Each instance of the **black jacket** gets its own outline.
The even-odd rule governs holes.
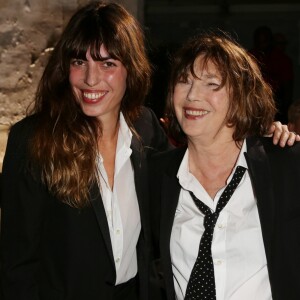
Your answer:
[[[281,148],[273,145],[271,138],[248,138],[247,143],[247,151],[245,155],[254,192],[256,197],[265,248],[270,281],[273,300],[300,300],[300,191],[300,142],[292,147]],[[154,246],[154,258],[161,263],[160,269],[164,277],[159,277],[162,281],[168,300],[175,299],[170,252],[170,239],[173,221],[181,187],[176,176],[186,148],[180,148],[161,154],[155,155],[150,163],[151,187],[151,220],[160,220],[152,223]]]
[[[3,167],[2,179],[3,183],[2,200],[1,262],[2,268],[1,274],[3,294],[0,298],[5,300],[108,300],[113,298],[116,275],[112,249],[106,215],[97,184],[91,188],[91,206],[83,209],[76,209],[64,204],[51,195],[40,181],[34,179],[26,169],[28,142],[36,125],[36,117],[32,116],[24,119],[13,126],[10,132]],[[138,262],[138,275],[140,295],[140,299],[148,299],[148,264],[149,234],[147,162],[147,157],[156,150],[167,150],[168,142],[163,130],[151,110],[144,108],[140,117],[134,124],[135,129],[140,136],[140,140],[133,136],[131,147],[132,151],[131,159],[134,170],[135,184],[141,218],[142,228],[137,248]],[[141,141],[144,146],[141,152]]]

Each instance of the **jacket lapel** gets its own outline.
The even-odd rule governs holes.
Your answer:
[[[141,147],[141,144],[134,134],[132,138],[131,149],[132,149],[131,160],[134,171],[134,175],[135,187],[139,206],[140,212],[142,229],[145,230],[145,221],[147,216],[145,214],[148,210],[146,206],[148,202],[145,200],[148,195],[147,167],[146,150]]]
[[[91,203],[96,215],[97,220],[107,248],[112,264],[115,266],[112,247],[107,219],[104,206],[103,203],[100,193],[98,185],[95,183],[92,187],[90,191]]]
[[[181,187],[178,180],[177,175],[178,170],[185,152],[187,148],[182,148],[174,150],[175,156],[170,159],[170,163],[165,172],[162,176],[161,205],[160,233],[160,240],[161,256],[163,257],[162,261],[164,261],[164,270],[166,283],[168,288],[167,289],[168,299],[175,299],[173,280],[172,267],[170,252],[170,238],[176,210],[178,203]]]
[[[271,256],[272,234],[273,231],[275,218],[274,217],[274,198],[271,180],[270,181],[271,176],[269,163],[263,145],[257,139],[253,138],[247,138],[247,152],[245,155],[249,169],[249,173],[253,187],[255,196],[256,196],[258,209],[261,225],[267,260],[269,261]]]
[[[163,249],[169,249],[170,237],[175,214],[178,202],[179,195],[180,191],[180,186],[175,173],[173,177],[168,176],[164,173],[162,181],[161,202],[161,235],[160,237],[161,241],[161,245],[163,245]]]

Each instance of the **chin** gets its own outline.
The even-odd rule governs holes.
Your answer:
[[[100,114],[89,110],[83,109],[82,110],[83,114],[89,117],[98,117],[99,115]]]

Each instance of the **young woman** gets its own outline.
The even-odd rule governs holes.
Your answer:
[[[9,137],[3,168],[1,256],[3,300],[47,300],[70,299],[74,300],[147,299],[148,295],[148,199],[146,158],[151,152],[168,148],[168,139],[152,112],[141,105],[149,87],[150,67],[145,52],[142,32],[136,20],[119,4],[90,3],[76,12],[67,25],[49,60],[38,88],[33,113],[12,127]]]
[[[300,166],[300,142],[293,147],[281,148],[273,144],[271,139],[263,136],[271,125],[276,111],[270,87],[265,83],[257,65],[244,49],[226,34],[211,32],[193,38],[183,46],[174,59],[168,98],[170,129],[175,137],[186,146],[156,155],[150,162],[151,179],[153,235],[157,251],[156,258],[161,260],[164,283],[168,300],[179,299],[256,300],[293,300],[300,299],[299,255],[300,251],[300,217],[299,194]],[[237,169],[238,178],[234,175]]]

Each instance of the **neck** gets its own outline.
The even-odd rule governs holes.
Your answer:
[[[234,128],[223,127],[222,129],[218,131],[215,135],[211,135],[207,134],[206,135],[190,136],[188,138],[188,147],[190,155],[189,154],[190,158],[189,158],[198,169],[223,169],[230,166],[233,168],[235,164],[239,154],[242,143],[239,145],[234,141],[232,137]]]
[[[242,144],[238,145],[232,140],[228,140],[230,141],[217,142],[206,145],[191,141],[188,142],[189,155],[195,165],[198,165],[200,169],[206,166],[216,168],[221,168],[225,165],[230,165],[233,167],[235,164],[240,152],[240,148]]]
[[[206,190],[211,197],[213,199],[218,190],[224,186],[235,165],[240,152],[239,147],[232,139],[228,141],[218,142],[204,145],[190,141],[188,142],[189,156],[189,171],[193,174]]]
[[[117,119],[110,119],[105,122],[101,122],[102,130],[102,132],[99,143],[100,142],[109,142],[115,140],[118,134],[120,123],[119,118],[115,118]]]
[[[110,188],[113,189],[114,181],[115,162],[116,156],[116,150],[118,137],[119,127],[119,119],[114,120],[109,120],[109,122],[103,123],[102,121],[102,134],[99,140],[98,145],[98,149],[103,159],[104,167],[106,171]]]

